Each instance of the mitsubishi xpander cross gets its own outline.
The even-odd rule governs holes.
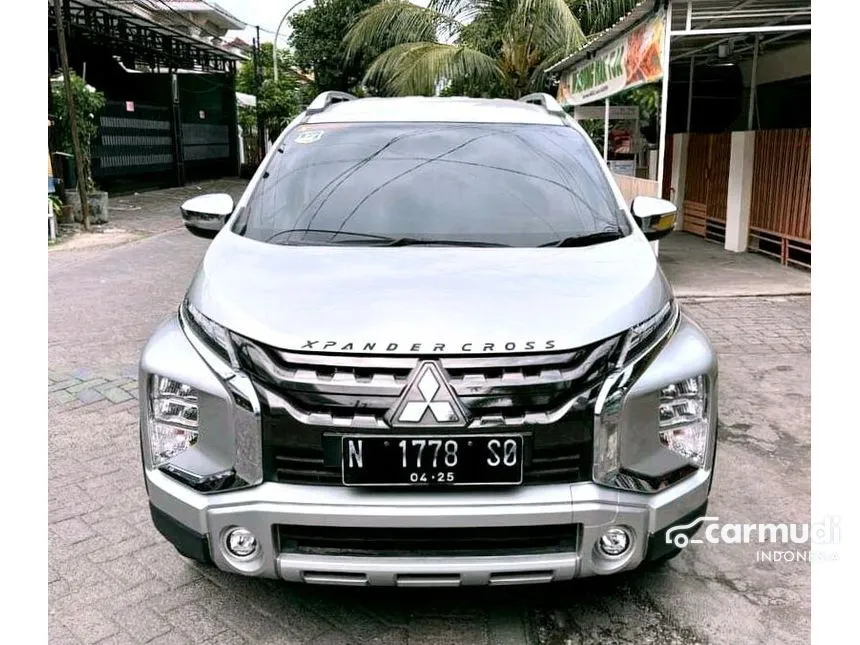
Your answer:
[[[519,101],[454,98],[366,98],[327,91],[283,131],[235,206],[228,195],[202,195],[183,204],[182,219],[192,233],[213,239],[177,312],[158,328],[143,351],[140,366],[141,435],[145,480],[155,526],[183,554],[229,572],[309,583],[419,586],[535,583],[619,572],[677,553],[665,531],[704,515],[715,461],[717,366],[714,350],[698,326],[679,309],[649,241],[665,236],[675,225],[675,207],[654,197],[638,197],[628,206],[588,136],[549,95],[531,95]]]

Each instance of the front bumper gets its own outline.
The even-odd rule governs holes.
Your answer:
[[[397,491],[265,482],[242,489],[204,494],[147,465],[147,446],[143,443],[145,479],[155,525],[182,553],[198,560],[210,560],[223,571],[298,582],[358,585],[437,586],[510,584],[559,581],[626,571],[671,551],[664,538],[666,528],[688,524],[703,514],[711,484],[715,438],[711,436],[710,465],[658,492],[632,492],[589,483],[532,485],[493,490]],[[576,546],[523,553],[465,554],[452,549],[449,555],[428,557],[420,551],[385,553],[364,548],[359,556],[350,550],[299,549],[280,541],[279,526],[315,527],[349,535],[351,529],[425,529],[444,536],[444,529],[495,528],[503,536],[507,527],[540,527],[577,526]],[[707,373],[713,390],[712,428],[716,429],[716,358],[703,333],[684,317],[674,335],[629,389],[620,422],[630,440],[621,444],[620,460],[638,466],[640,472],[659,470],[661,464],[641,460],[641,455],[653,454],[656,434],[645,422],[653,417],[659,390],[666,384]],[[210,396],[219,421],[235,429],[236,463],[248,483],[262,480],[244,474],[259,472],[259,430],[240,427],[223,376],[211,370],[173,318],[160,329],[144,351],[141,361],[141,384],[145,384],[149,374],[159,374],[185,382]],[[260,545],[254,557],[244,560],[231,556],[223,545],[227,530],[239,526],[251,530]],[[602,533],[612,526],[624,526],[632,538],[632,546],[618,558],[606,558],[595,547]],[[218,455],[221,433],[207,433],[201,441],[215,441],[207,454]],[[141,410],[141,426],[145,426],[145,410]],[[148,395],[142,388],[141,401]]]
[[[266,483],[251,489],[203,496],[160,472],[147,471],[147,485],[156,525],[186,556],[207,559],[224,571],[297,582],[358,585],[443,586],[511,584],[560,581],[632,569],[662,553],[658,538],[667,527],[689,521],[704,512],[712,473],[701,471],[657,495],[612,490],[589,483],[534,486],[490,493],[484,492],[410,494],[373,492],[355,489]],[[350,527],[416,528],[499,527],[554,525],[571,523],[582,526],[576,551],[517,555],[429,557],[416,556],[354,556],[282,551],[277,538],[277,525],[340,527],[346,534]],[[225,532],[234,525],[249,528],[258,538],[260,547],[254,559],[244,561],[231,556],[222,545]],[[618,525],[627,527],[635,540],[626,554],[616,559],[607,559],[594,546],[605,529]]]

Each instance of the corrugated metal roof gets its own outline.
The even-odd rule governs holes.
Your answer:
[[[621,18],[612,26],[603,31],[589,36],[585,45],[548,69],[549,73],[557,72],[572,66],[584,59],[591,53],[600,49],[611,42],[616,38],[632,28],[650,15],[656,12],[661,0],[641,0],[630,12]]]

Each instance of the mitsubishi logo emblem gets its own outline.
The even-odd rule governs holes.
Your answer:
[[[437,364],[431,360],[420,364],[413,373],[412,377],[398,403],[389,413],[389,424],[399,426],[466,425],[467,416],[461,404],[443,376]]]

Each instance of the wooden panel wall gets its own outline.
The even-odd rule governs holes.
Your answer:
[[[807,243],[811,242],[811,129],[793,129],[789,130],[765,130],[756,133],[750,219],[750,226],[757,231],[771,233],[793,240]]]
[[[722,222],[726,222],[727,197],[731,148],[731,132],[710,135],[710,153],[707,190],[707,211],[708,217]]]
[[[623,196],[626,203],[630,205],[635,197],[641,195],[645,196],[658,197],[660,188],[659,182],[640,178],[612,173],[615,180]]]
[[[693,204],[696,215],[725,223],[731,144],[731,133],[721,133],[719,134],[690,134],[688,143],[685,194],[685,201]]]

